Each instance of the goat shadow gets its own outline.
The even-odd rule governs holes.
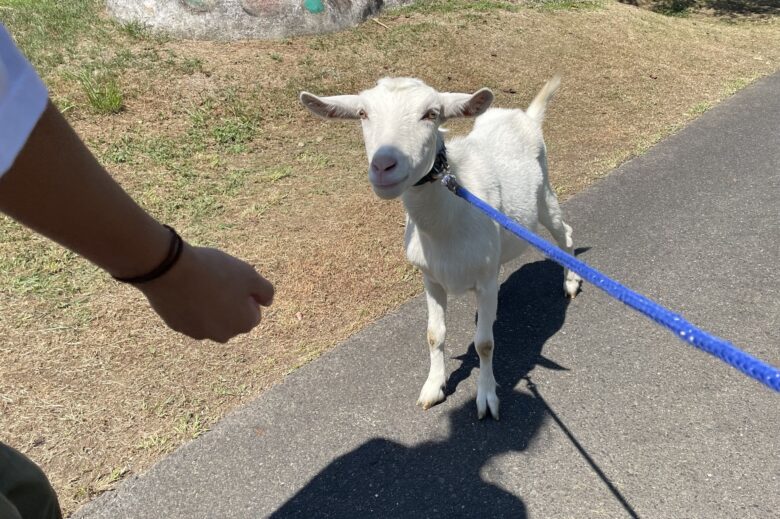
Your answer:
[[[563,270],[549,259],[523,265],[506,280],[500,288],[497,318],[494,328],[496,351],[494,365],[501,401],[501,421],[478,421],[472,397],[448,413],[450,435],[446,440],[428,441],[411,447],[383,438],[375,438],[333,461],[271,516],[277,518],[323,518],[378,517],[382,518],[463,517],[527,517],[526,507],[520,497],[483,479],[481,472],[491,458],[507,452],[521,452],[527,450],[545,420],[546,405],[541,398],[514,388],[537,365],[557,369],[565,369],[542,357],[541,352],[546,341],[560,329],[564,322],[568,301],[563,294]],[[479,366],[478,357],[472,343],[465,354],[456,358],[461,364],[450,376],[447,386],[448,395]]]
[[[719,18],[736,19],[744,17],[761,18],[768,18],[780,14],[780,3],[776,0],[646,0],[642,1],[636,0],[618,0],[622,3],[637,6],[641,6],[655,12],[671,16],[684,14],[690,10],[697,10],[706,9]]]

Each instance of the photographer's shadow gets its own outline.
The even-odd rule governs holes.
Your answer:
[[[527,450],[544,421],[546,407],[541,398],[514,388],[536,365],[563,369],[540,356],[544,343],[562,327],[568,302],[563,293],[563,271],[552,261],[544,260],[524,265],[509,277],[500,289],[497,321],[494,328],[496,348],[494,365],[501,401],[501,421],[477,420],[475,402],[470,398],[449,413],[451,435],[446,440],[426,442],[410,447],[382,438],[371,439],[356,449],[336,459],[271,516],[279,518],[364,517],[398,518],[421,517],[527,517],[525,506],[520,497],[484,480],[479,473],[491,458],[509,452],[521,452]],[[448,395],[478,367],[478,359],[472,343],[467,353],[457,358],[462,364],[451,374],[447,387]]]

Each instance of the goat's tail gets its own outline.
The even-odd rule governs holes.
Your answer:
[[[546,108],[548,103],[560,85],[560,76],[557,75],[549,80],[540,91],[533,100],[526,111],[526,114],[533,119],[541,123],[544,118]]]

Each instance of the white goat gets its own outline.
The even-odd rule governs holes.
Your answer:
[[[546,152],[541,126],[547,103],[561,82],[556,77],[544,86],[527,110],[488,109],[493,100],[491,90],[482,89],[473,94],[440,93],[419,80],[410,78],[384,78],[374,87],[359,94],[321,97],[302,91],[300,101],[313,113],[327,119],[361,119],[369,167],[368,176],[375,193],[382,199],[401,197],[407,213],[405,247],[408,260],[422,271],[428,306],[427,336],[431,360],[430,371],[417,403],[426,409],[443,400],[446,377],[444,357],[446,295],[475,291],[478,309],[477,326],[474,343],[480,359],[480,367],[476,402],[479,418],[483,419],[488,408],[495,419],[499,419],[499,406],[492,366],[494,344],[492,327],[496,316],[500,265],[520,255],[527,245],[438,183],[430,181],[429,172],[441,168],[443,160],[449,161],[450,170],[465,188],[533,231],[540,221],[552,234],[561,248],[571,253],[573,249],[572,230],[563,220],[556,196],[548,181]],[[452,139],[445,148],[440,126],[448,118],[479,115],[469,136]],[[564,288],[566,296],[574,298],[582,280],[573,272],[565,272]]]

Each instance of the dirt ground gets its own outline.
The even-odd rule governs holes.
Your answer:
[[[365,178],[366,162],[358,125],[316,120],[296,102],[300,89],[322,94],[358,92],[383,76],[416,76],[443,91],[473,91],[484,86],[494,89],[497,107],[525,107],[548,78],[560,72],[564,83],[549,109],[545,125],[553,185],[565,200],[755,79],[777,70],[780,63],[780,24],[771,16],[747,21],[700,16],[667,16],[620,3],[607,2],[576,9],[563,2],[561,8],[412,9],[384,14],[344,33],[271,42],[208,42],[170,41],[109,26],[109,47],[81,35],[77,47],[45,73],[53,97],[107,168],[147,209],[195,243],[222,247],[256,265],[277,287],[276,301],[257,330],[226,345],[193,342],[167,330],[135,290],[112,282],[90,264],[3,219],[0,228],[0,439],[26,452],[48,472],[68,514],[129,474],[142,472],[168,452],[203,433],[222,416],[421,291],[419,275],[403,260],[402,239],[404,216],[400,202],[376,200]],[[123,110],[113,115],[93,111],[74,72],[112,73],[123,91]],[[420,330],[420,350],[408,354],[426,356],[424,330]],[[469,122],[450,125],[454,133],[469,131]]]

